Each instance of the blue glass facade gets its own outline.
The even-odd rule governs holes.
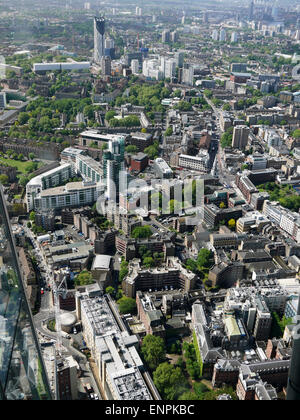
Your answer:
[[[23,283],[21,277],[17,255],[7,212],[4,201],[2,188],[0,187],[0,297],[0,400],[51,400],[52,398],[40,350],[33,323],[32,316],[27,300]]]

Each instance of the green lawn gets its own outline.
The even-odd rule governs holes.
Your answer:
[[[15,160],[8,158],[0,157],[0,163],[4,163],[10,166],[18,168],[17,169],[17,171],[23,174],[26,174],[26,169],[30,161],[21,161]],[[43,164],[42,162],[38,162],[38,168],[42,166]]]

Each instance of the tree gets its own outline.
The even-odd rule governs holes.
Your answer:
[[[26,173],[30,173],[34,172],[37,168],[38,167],[38,163],[36,162],[30,162],[27,164],[26,165],[25,169]]]
[[[133,229],[132,233],[132,237],[136,239],[145,238],[150,238],[148,237],[152,236],[152,231],[150,227],[151,226],[145,225],[147,226],[139,226]]]
[[[115,117],[116,116],[116,112],[112,110],[110,111],[109,111],[105,114],[105,118],[108,122],[109,121]]]
[[[28,156],[30,160],[34,160],[36,156],[35,155],[35,154],[31,152],[31,154],[30,152]]]
[[[293,137],[296,138],[300,138],[300,129],[296,129],[292,134]]]
[[[233,133],[233,127],[231,127],[222,135],[220,143],[222,148],[231,147],[232,143]]]
[[[24,112],[22,112],[19,114],[18,121],[19,122],[21,126],[22,125],[26,124],[29,120],[30,117],[28,113]]]
[[[184,377],[180,368],[170,364],[168,362],[164,362],[158,366],[153,375],[154,383],[158,390],[161,394],[164,400],[174,400],[178,398],[178,396],[182,394],[187,387],[187,383]]]
[[[203,248],[198,252],[197,262],[200,267],[209,268],[212,264],[213,252],[205,248]]]
[[[225,111],[230,111],[231,107],[229,104],[224,104],[223,109]]]
[[[164,341],[161,337],[148,334],[144,339],[142,343],[141,350],[142,354],[150,369],[154,370],[158,367],[160,363],[164,362],[166,357],[166,351]]]
[[[230,229],[234,229],[236,225],[236,221],[234,219],[230,219],[228,222],[228,226]]]
[[[219,206],[220,209],[224,209],[226,206],[224,202],[221,202]]]
[[[166,131],[165,132],[165,136],[167,137],[172,135],[173,134],[173,130],[172,127],[168,127]]]
[[[9,182],[9,177],[7,175],[3,174],[1,174],[0,177],[0,183],[3,185],[7,185]]]
[[[145,257],[143,260],[143,265],[147,267],[148,268],[153,267],[155,264],[155,262],[153,258],[151,257]]]
[[[137,146],[133,145],[127,145],[125,149],[127,153],[136,153],[138,150]]]
[[[29,178],[25,176],[21,176],[19,179],[19,182],[21,186],[25,187],[29,181]]]
[[[119,274],[119,282],[121,283],[126,276],[127,276],[129,271],[128,268],[128,262],[126,261],[122,261],[121,266],[121,268]]]
[[[188,401],[199,400],[199,398],[196,394],[196,393],[189,391],[184,392],[181,396],[179,396],[178,400]]]
[[[92,275],[89,271],[85,270],[83,270],[80,274],[79,273],[75,279],[75,285],[78,286],[83,286],[88,285],[93,283]]]
[[[204,91],[204,95],[208,98],[210,99],[211,98],[213,94],[211,90],[205,89]]]
[[[114,287],[110,286],[108,286],[105,290],[106,294],[112,295],[116,292],[115,291]]]
[[[148,157],[152,160],[158,157],[159,151],[159,147],[157,147],[153,145],[150,146],[144,149],[144,153],[148,155]]]
[[[135,314],[136,312],[137,307],[136,306],[136,302],[134,299],[123,296],[122,298],[118,300],[119,310],[121,314],[126,314],[130,313],[131,314]]]
[[[29,220],[34,222],[35,220],[36,213],[33,211],[31,211],[29,216]]]

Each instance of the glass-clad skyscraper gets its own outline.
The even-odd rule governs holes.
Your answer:
[[[107,196],[110,200],[114,200],[118,201],[119,193],[126,188],[125,165],[124,161],[125,157],[125,138],[121,136],[115,140],[111,140],[108,145],[108,149],[104,151],[103,156],[103,177],[106,184],[107,190]],[[120,178],[120,173],[121,175],[121,181]]]
[[[99,18],[95,17],[94,20],[94,61],[100,65],[101,59],[104,55],[104,50],[105,44],[104,45],[105,24],[105,20],[104,16]]]
[[[33,323],[31,312],[29,308],[20,272],[18,259],[3,195],[2,187],[0,187],[0,400],[48,400],[52,399],[46,373]]]

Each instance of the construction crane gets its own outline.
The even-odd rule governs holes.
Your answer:
[[[60,282],[56,282],[56,280],[54,277],[53,286],[54,305],[55,309],[55,318],[57,337],[56,346],[56,350],[57,352],[61,357],[63,348],[62,341],[61,319],[60,316],[60,301],[59,297],[61,296],[64,300],[66,298],[67,292],[67,286],[66,275],[64,274],[62,279]]]

